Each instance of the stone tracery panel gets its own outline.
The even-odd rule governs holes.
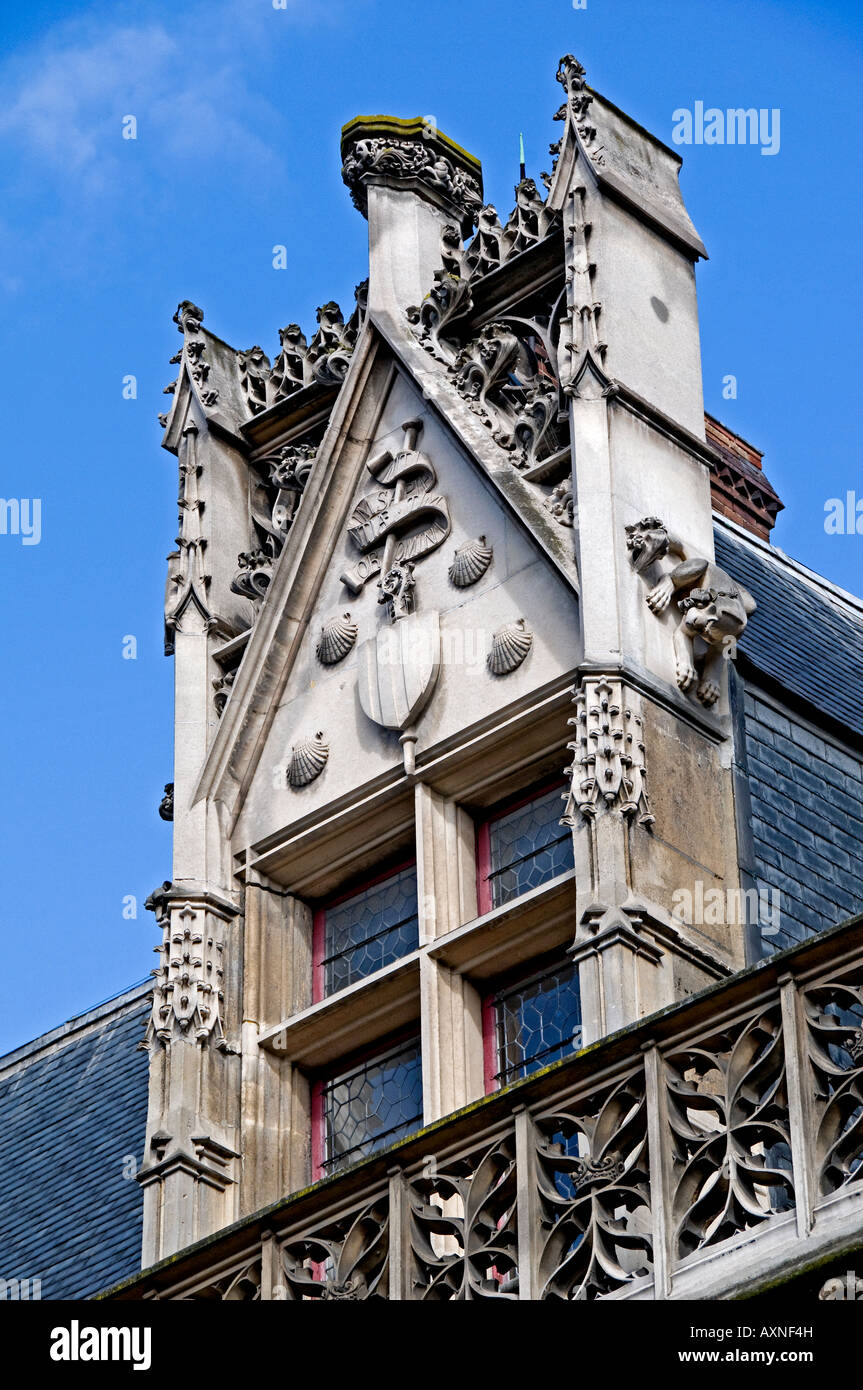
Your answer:
[[[510,1135],[488,1149],[451,1162],[440,1172],[433,1162],[409,1183],[411,1269],[409,1297],[422,1300],[447,1301],[518,1297],[516,1208],[517,1194],[514,1135]]]
[[[646,1103],[644,1073],[639,1071],[578,1103],[539,1117],[536,1122],[537,1175],[544,1240],[539,1258],[539,1298],[566,1301],[589,1301],[606,1297],[653,1270]]]
[[[754,1017],[668,1053],[665,1059],[666,1097],[672,1144],[674,1254],[680,1259],[752,1228],[794,1205],[795,1197],[791,1169],[790,1126],[780,1007],[776,1003]]]
[[[316,1299],[327,1301],[363,1301],[367,1299],[385,1299],[389,1297],[389,1199],[382,1195],[357,1211],[330,1221],[306,1235],[290,1239],[282,1249],[283,1297],[289,1301]]]
[[[826,1197],[863,1177],[863,971],[858,969],[850,975],[812,987],[803,994],[808,1069],[815,1110],[814,1143],[814,1160],[817,1195]]]

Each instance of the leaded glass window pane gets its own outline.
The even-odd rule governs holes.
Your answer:
[[[560,788],[554,788],[531,801],[491,821],[489,827],[490,868],[489,877],[492,905],[496,907],[546,882],[573,867],[574,860],[571,830],[560,824],[562,809]]]
[[[499,1068],[496,1078],[502,1086],[562,1058],[581,1046],[581,1011],[576,966],[566,962],[500,991],[495,1000]]]
[[[418,947],[417,885],[416,868],[411,866],[375,885],[356,894],[325,911],[323,962],[325,991],[328,995],[370,975]]]
[[[322,1086],[325,1152],[322,1166],[327,1173],[378,1150],[419,1128],[422,1121],[422,1083],[419,1039],[413,1039],[341,1073]]]

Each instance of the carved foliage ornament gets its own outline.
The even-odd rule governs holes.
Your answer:
[[[567,745],[573,755],[573,764],[568,770],[571,780],[563,821],[572,826],[579,824],[578,817],[593,819],[601,806],[617,809],[626,817],[635,817],[642,826],[651,826],[655,819],[650,809],[647,794],[642,719],[637,696],[624,688],[620,679],[586,677],[575,698],[577,716],[568,723],[576,730],[577,740]]]
[[[243,552],[238,555],[239,570],[231,584],[232,592],[251,599],[260,599],[264,597],[271,581],[274,558],[273,554],[261,549],[248,552]]]
[[[537,334],[531,345],[507,320],[487,324],[458,352],[450,370],[457,391],[488,428],[497,444],[512,454],[515,467],[528,468],[554,448],[557,442],[554,431],[559,409],[556,382],[550,370],[544,370],[549,358]]]
[[[186,1035],[204,1044],[212,1037],[220,1051],[233,1051],[224,1036],[221,1012],[223,1001],[223,962],[225,917],[202,902],[169,898],[171,883],[166,883],[146,900],[146,908],[155,912],[163,935],[162,945],[154,948],[161,960],[154,973],[153,1007],[147,1038],[169,1044],[175,1037]]]
[[[543,505],[562,526],[569,528],[574,527],[574,500],[573,483],[571,476],[557,484]]]
[[[263,600],[270,586],[275,560],[281,552],[286,536],[292,525],[316,457],[316,446],[301,442],[283,446],[275,456],[262,460],[261,467],[267,470],[269,489],[262,485],[256,489],[257,502],[253,499],[252,516],[260,546],[238,555],[238,571],[231,583],[231,591],[252,600]]]
[[[517,313],[489,322],[473,333],[463,325],[471,310],[469,254],[460,249],[455,228],[445,227],[442,237],[442,268],[436,273],[433,288],[420,305],[408,309],[407,315],[423,348],[444,365],[456,390],[519,470],[528,470],[561,453],[566,433],[555,366],[558,355],[553,339],[564,326],[567,309],[565,289],[554,290],[542,312],[523,319]],[[549,512],[561,525],[569,525],[571,512],[546,496]]]
[[[279,331],[280,351],[271,367],[268,357],[259,346],[237,354],[240,384],[249,412],[256,414],[277,404],[301,389],[314,386],[337,387],[343,382],[366,315],[368,281],[364,281],[355,288],[355,309],[346,323],[339,305],[331,300],[316,310],[317,331],[309,343],[299,324],[291,323]]]
[[[272,510],[272,524],[276,531],[284,534],[289,530],[310,474],[316,455],[316,446],[301,443],[282,447],[276,460],[270,461],[269,476],[270,485],[277,491]]]
[[[650,583],[645,602],[655,616],[661,617],[675,600],[679,613],[673,635],[676,683],[685,693],[694,687],[698,700],[711,707],[720,697],[723,661],[735,656],[737,639],[741,636],[756,605],[752,596],[715,563],[705,558],[689,555],[682,542],[669,533],[664,523],[658,517],[647,517],[626,528],[627,545],[634,569]],[[667,556],[675,556],[679,562],[664,573],[658,563]]]
[[[217,714],[220,718],[223,713],[233,686],[236,675],[236,669],[226,671],[223,675],[213,678],[212,683],[214,691],[214,702]]]
[[[441,234],[442,268],[434,274],[434,284],[420,305],[409,308],[407,314],[422,342],[446,355],[446,347],[439,341],[443,327],[458,315],[468,313],[472,306],[471,282],[480,280],[515,256],[548,236],[558,225],[558,213],[548,210],[532,179],[523,179],[515,188],[516,204],[505,226],[501,224],[495,207],[489,203],[479,208],[477,229],[471,242],[464,247],[458,227],[446,225]]]
[[[414,140],[388,136],[357,139],[346,151],[342,169],[343,180],[350,190],[354,206],[367,216],[368,199],[366,181],[373,176],[402,180],[417,179],[450,203],[466,222],[473,222],[482,202],[479,180],[445,156],[434,140]]]
[[[178,1301],[261,1301],[261,1260],[257,1259],[248,1263],[240,1269],[229,1273],[207,1285],[179,1298]]]

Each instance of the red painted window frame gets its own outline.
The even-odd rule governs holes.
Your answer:
[[[493,807],[483,820],[476,822],[476,878],[478,915],[483,916],[494,910],[493,896],[489,877],[491,870],[490,828],[493,823],[513,811],[537,799],[556,788],[566,788],[566,778],[553,777],[536,784],[526,792],[520,792]]]
[[[313,1004],[321,1003],[326,998],[332,997],[325,993],[326,915],[327,911],[339,905],[411,867],[416,867],[416,856],[411,856],[366,879],[355,880],[349,889],[316,904],[313,910],[312,937],[312,984]]]
[[[489,1095],[501,1088],[498,1073],[499,1045],[496,1004],[497,988],[483,996],[481,1020],[483,1047],[483,1066],[484,1094]]]
[[[324,1168],[325,1157],[324,1104],[323,1099],[324,1087],[337,1073],[350,1069],[396,1048],[402,1043],[414,1040],[418,1042],[422,1060],[422,1044],[420,1019],[414,1024],[409,1024],[364,1048],[349,1054],[313,1077],[310,1088],[311,1128],[311,1159],[312,1181],[316,1182],[329,1175]]]

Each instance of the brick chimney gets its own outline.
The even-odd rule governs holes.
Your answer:
[[[734,521],[760,538],[768,541],[778,513],[784,506],[762,469],[762,453],[709,414],[705,413],[705,432],[707,441],[714,446],[721,459],[711,477],[712,504],[715,512]]]

